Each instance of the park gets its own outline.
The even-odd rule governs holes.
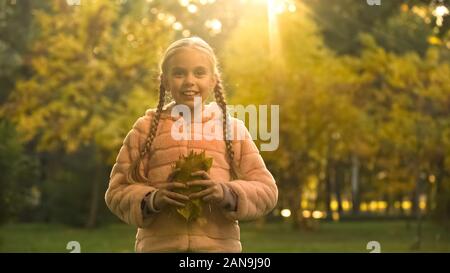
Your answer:
[[[202,101],[228,107],[221,107],[248,129],[255,148],[277,185],[276,205],[256,219],[238,219],[242,253],[291,253],[450,252],[450,76],[450,21],[448,1],[284,0],[95,0],[54,0],[48,1],[2,0],[0,7],[0,252],[111,252],[118,253],[135,252],[136,226],[118,218],[105,199],[114,170],[122,170],[120,151],[127,151],[128,137],[136,121],[161,105],[169,105],[177,99],[165,86],[168,80],[162,69],[163,52],[174,40],[199,37],[210,45],[217,57],[214,93]],[[239,141],[219,143],[214,150],[225,149],[224,161],[214,160],[213,165],[230,160],[230,171],[234,163],[231,153]],[[223,194],[240,201],[245,192],[224,188]],[[245,168],[246,175],[226,182],[248,181],[254,170]],[[134,208],[149,201],[143,198],[124,202]],[[146,186],[160,179],[161,173],[156,173],[149,181]],[[130,142],[155,138],[143,135]],[[134,210],[120,204],[116,210]],[[268,208],[258,203],[248,208]],[[204,77],[201,70],[195,79],[199,81]],[[239,212],[242,203],[232,203]],[[254,266],[260,261],[244,261]],[[253,166],[246,160],[240,166]],[[174,83],[184,75],[176,74]],[[218,129],[221,138],[227,133]]]

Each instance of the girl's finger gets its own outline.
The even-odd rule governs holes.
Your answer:
[[[165,188],[170,190],[173,189],[177,189],[175,188],[182,189],[187,189],[188,186],[184,183],[176,182],[172,182],[170,183],[166,183]]]
[[[198,171],[191,173],[192,176],[196,176],[199,175],[203,177],[205,179],[210,179],[210,178],[209,174],[205,171]]]
[[[188,196],[174,192],[170,192],[169,190],[166,195],[172,199],[180,201],[180,200],[182,201],[186,201],[186,202],[190,200]]]
[[[183,208],[184,206],[185,208],[185,204],[182,203],[172,199],[167,196],[166,196],[163,198],[166,204],[174,206]]]
[[[211,194],[214,190],[214,188],[207,188],[207,189],[194,193],[193,193],[189,195],[189,199],[195,199],[200,198],[206,195]]]
[[[195,181],[190,181],[186,183],[188,187],[195,186],[206,186],[210,187],[216,184],[212,181],[210,180],[193,180]]]

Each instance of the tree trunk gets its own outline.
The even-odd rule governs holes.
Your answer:
[[[420,175],[417,175],[416,180],[415,187],[413,191],[411,200],[412,202],[412,216],[416,218],[418,217],[419,211],[419,194],[420,196],[419,189],[419,182],[420,178],[418,176]]]
[[[439,156],[437,163],[437,170],[435,184],[435,206],[433,211],[433,215],[436,220],[444,225],[448,229],[450,229],[450,195],[448,187],[444,186],[444,181],[447,181],[448,177],[448,174],[445,168],[444,160],[445,160],[444,156]]]
[[[325,193],[326,211],[326,217],[327,219],[331,219],[332,212],[331,205],[332,184],[331,177],[331,168],[327,168],[326,176],[325,181]]]
[[[386,203],[386,208],[384,212],[385,215],[388,216],[392,214],[392,205],[393,207],[392,200],[392,195],[390,194],[385,194],[385,198],[384,199]]]
[[[94,176],[94,178],[92,182],[92,188],[90,204],[89,215],[86,224],[86,228],[91,228],[95,227],[96,223],[97,223],[98,209],[100,193],[100,181],[102,180],[101,173],[102,175],[101,165],[97,163],[96,172]]]
[[[416,236],[415,241],[412,247],[412,249],[416,250],[420,249],[422,240],[422,214],[420,210],[419,203],[419,197],[422,191],[422,182],[421,173],[420,170],[416,176],[416,185],[414,193],[414,208],[413,212],[415,217],[417,221],[417,225]]]
[[[352,184],[352,211],[353,215],[358,215],[359,213],[360,200],[359,195],[359,178],[360,180],[359,173],[359,161],[358,157],[354,154],[352,156],[352,174],[351,178]]]
[[[301,192],[297,190],[299,188],[295,188],[295,191],[294,189],[290,192],[289,197],[289,207],[291,211],[292,225],[293,229],[300,229],[302,228],[302,224],[301,205],[300,207],[301,201]]]
[[[335,193],[336,199],[338,206],[338,210],[339,218],[341,217],[343,213],[342,202],[341,190],[342,186],[344,183],[345,168],[344,164],[340,163],[336,165],[335,174],[335,180],[334,178],[335,184]]]

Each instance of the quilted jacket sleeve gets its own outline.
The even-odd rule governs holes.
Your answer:
[[[276,205],[278,197],[278,191],[275,180],[266,167],[262,158],[246,127],[242,122],[238,122],[239,130],[243,130],[245,137],[240,141],[241,145],[240,152],[239,169],[241,176],[239,180],[225,182],[237,195],[237,211],[224,211],[227,218],[234,220],[252,220],[265,215],[271,211]]]
[[[149,225],[153,219],[153,215],[146,215],[145,220],[142,213],[141,202],[146,195],[155,188],[142,183],[132,183],[127,180],[127,174],[132,161],[138,157],[140,148],[147,133],[150,122],[150,116],[145,116],[138,119],[133,128],[127,135],[120,150],[110,175],[109,186],[105,195],[105,200],[109,209],[122,220],[128,224],[143,228]]]

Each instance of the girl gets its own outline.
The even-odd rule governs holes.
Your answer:
[[[276,206],[278,191],[273,177],[267,168],[243,122],[230,116],[227,112],[220,76],[215,55],[211,47],[204,41],[196,36],[179,40],[171,44],[165,52],[161,65],[159,102],[157,108],[147,110],[145,115],[138,119],[124,141],[111,172],[109,186],[105,195],[106,204],[112,212],[125,222],[138,227],[135,246],[136,252],[242,252],[238,221],[255,219],[268,213]],[[186,155],[191,151],[199,152],[205,151],[207,157],[214,158],[210,172],[201,171],[191,174],[204,178],[184,184],[173,180],[174,174],[173,165],[182,155]],[[206,140],[207,130],[194,131],[190,138],[181,140],[173,135],[173,124],[181,120],[197,128],[205,129],[206,123],[219,120],[221,139],[214,138]],[[203,203],[202,216],[195,220],[187,221],[172,208],[184,208],[186,203],[194,199],[201,199]],[[191,117],[171,114],[174,107],[185,105],[191,110]],[[181,194],[179,190],[192,186],[203,186],[202,190],[189,194]],[[164,106],[166,92],[170,92],[175,101]],[[231,139],[232,132],[244,131],[243,139]],[[216,103],[204,104],[213,91]],[[200,112],[202,116],[194,116],[196,112]],[[202,111],[194,111],[198,108]]]

